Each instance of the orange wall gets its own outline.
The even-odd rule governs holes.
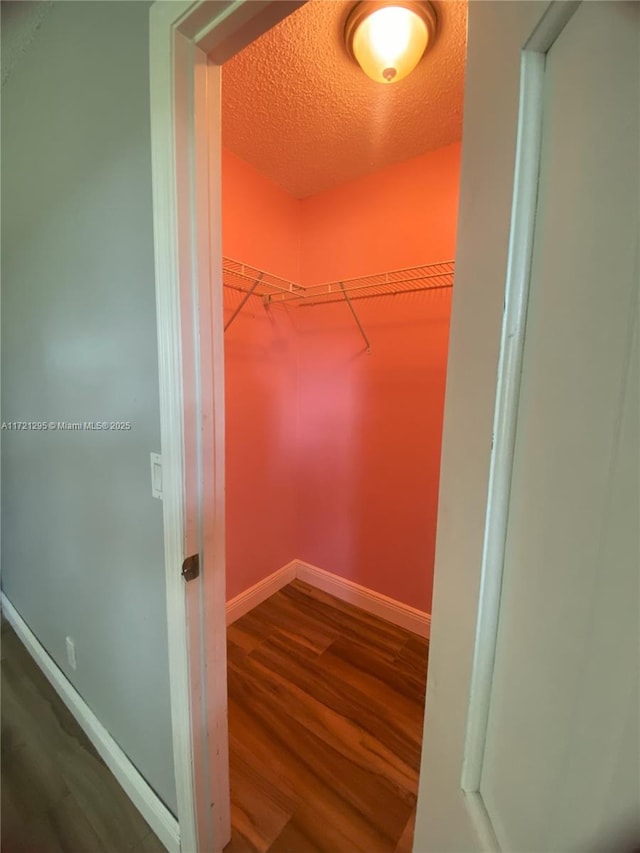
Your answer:
[[[252,297],[225,334],[227,599],[234,597],[292,559],[296,548],[296,461],[295,456],[297,389],[297,362],[295,342],[288,312],[280,306],[266,308],[258,297]],[[299,203],[230,152],[223,150],[223,251],[225,255],[285,277],[299,277]],[[243,297],[240,293],[224,288],[225,320]]]
[[[456,143],[368,175],[302,201],[301,262],[302,284],[312,284],[364,275],[454,258],[460,158],[460,144]]]
[[[347,308],[341,304],[299,310],[296,317],[301,369],[298,401],[298,437],[300,448],[298,467],[298,557],[421,610],[430,610],[434,556],[439,470],[451,290],[439,291],[361,300],[354,304],[371,343],[371,354],[365,353],[360,335]]]
[[[226,256],[265,270],[281,277],[298,281],[300,277],[300,203],[267,178],[227,149],[223,149],[222,156],[223,181],[222,186],[223,252]]]
[[[424,611],[431,605],[440,456],[451,290],[445,290],[359,300],[353,302],[371,343],[372,354],[366,354],[361,337],[346,304],[301,308],[295,315],[301,375],[298,397],[299,487],[298,557]],[[309,284],[454,259],[461,146],[453,145],[388,168],[303,201],[302,268],[304,282]]]
[[[355,305],[371,341],[372,354],[366,354],[353,319],[345,304],[268,310],[254,298],[226,335],[227,379],[228,594],[229,598],[296,556],[422,610],[430,610],[434,551],[440,450],[451,290],[356,301]],[[233,155],[224,156],[224,253],[287,277],[297,268],[301,283],[310,284],[454,258],[460,150],[455,144],[300,201],[293,200]],[[264,519],[256,528],[253,516]]]

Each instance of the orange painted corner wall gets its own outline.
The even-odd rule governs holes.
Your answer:
[[[300,211],[299,202],[228,149],[222,148],[222,233],[223,255],[265,270],[286,279],[298,281],[300,277]]]
[[[300,558],[418,609],[431,611],[443,410],[452,289],[358,300],[353,303],[372,346],[370,355],[345,303],[299,309],[295,316],[301,376],[298,393],[299,495],[298,549]],[[320,283],[454,259],[455,253],[461,146],[457,143],[390,167],[302,201],[301,266],[304,284]]]
[[[296,320],[302,378],[298,391],[298,438],[300,449],[298,468],[298,556],[302,559],[422,611],[430,611],[432,593],[442,425],[451,298],[451,289],[356,301],[354,305],[372,346],[369,355],[347,307],[341,303],[299,310]]]
[[[346,183],[302,201],[301,256],[302,284],[309,285],[372,274],[454,258],[460,163],[460,143],[455,143]]]
[[[252,296],[225,334],[226,474],[226,592],[228,601],[294,558],[297,540],[295,459],[297,391],[297,366],[296,343],[288,311],[283,306],[265,307],[260,298]],[[294,281],[299,277],[299,215],[298,202],[231,152],[223,149],[222,166],[223,254]],[[229,319],[244,295],[224,287],[223,292],[225,322]]]
[[[280,315],[253,298],[226,338],[227,414],[227,480],[228,598],[297,557],[421,610],[431,610],[439,470],[451,289],[356,301],[355,305],[372,343],[369,355],[346,304],[282,309]],[[223,158],[224,253],[288,278],[297,267],[302,284],[315,284],[454,258],[461,146],[456,143],[303,200],[295,201],[233,155]],[[266,523],[248,533],[247,521],[256,512]],[[260,443],[251,445],[255,431],[263,431]],[[226,295],[228,309],[235,297]]]

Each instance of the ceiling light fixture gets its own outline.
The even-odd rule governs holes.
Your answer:
[[[387,84],[396,82],[407,76],[417,65],[435,36],[437,19],[434,7],[428,2],[404,2],[397,0],[386,2],[368,2],[364,0],[352,9],[345,26],[345,39],[348,51],[372,80]]]

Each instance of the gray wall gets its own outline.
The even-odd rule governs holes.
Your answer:
[[[149,452],[160,450],[160,440],[153,255],[149,111],[148,2],[59,2],[52,5],[2,88],[2,421],[131,421],[131,432],[2,431],[2,586],[7,596],[107,729],[170,808],[176,807],[171,736],[161,503],[151,497]],[[77,671],[66,665],[65,635],[76,643]],[[11,4],[3,14],[3,41],[12,37]]]

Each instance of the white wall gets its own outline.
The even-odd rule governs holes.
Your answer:
[[[640,838],[640,578],[638,545],[639,487],[638,253],[640,228],[639,106],[640,102],[640,4],[582,3],[547,53],[542,104],[542,140],[534,242],[502,584],[499,626],[480,790],[502,851],[605,849],[616,829]]]
[[[2,432],[2,589],[111,734],[171,809],[176,807],[171,736],[161,503],[151,498],[149,452],[160,450],[160,440],[152,230],[148,50],[148,2],[54,2],[2,90],[2,421],[131,421],[130,432]],[[78,670],[68,668],[64,636],[74,637]],[[3,6],[3,41],[11,37],[11,8]]]
[[[460,787],[479,588],[496,383],[512,200],[521,50],[547,3],[471,2],[470,6],[459,225],[444,428],[430,652],[423,749],[414,850],[418,853],[489,849],[494,841],[483,827],[477,798],[466,797]],[[611,463],[611,506],[614,511],[605,533],[624,533],[624,538],[613,535],[582,567],[587,589],[559,598],[560,577],[534,602],[524,582],[513,588],[507,611],[520,632],[526,612],[529,648],[544,664],[545,687],[549,691],[549,675],[570,643],[549,644],[548,627],[567,625],[562,609],[574,614],[591,592],[592,618],[578,637],[570,624],[569,639],[583,644],[578,655],[582,693],[569,686],[569,677],[554,685],[561,703],[525,687],[532,664],[521,652],[510,672],[501,677],[502,698],[511,702],[510,732],[503,719],[495,719],[487,749],[498,748],[503,760],[481,784],[483,797],[492,784],[495,796],[486,803],[493,818],[499,810],[503,821],[493,823],[504,851],[588,849],[564,830],[581,825],[586,835],[624,813],[629,803],[637,802],[638,739],[637,718],[638,580],[637,569],[637,350],[633,350],[630,322],[623,341],[627,347],[629,389],[624,397],[619,358],[613,391],[618,393],[619,453],[596,461]],[[612,285],[608,278],[630,268],[629,257],[637,247],[637,226],[633,214],[620,216],[620,198],[629,209],[637,178],[630,153],[608,146],[594,158],[590,138],[585,150],[579,145],[572,165],[580,174],[565,169],[564,180],[574,180],[584,193],[578,212],[557,211],[568,222],[584,213],[595,229],[611,217],[592,244],[583,239],[566,276],[582,299],[579,277],[597,247],[621,221],[617,239],[625,242],[626,261],[609,265],[607,275],[600,275],[600,305],[625,289],[631,314],[630,286],[637,276]],[[557,760],[571,771],[541,795],[542,784],[549,782],[549,747],[528,724],[538,711],[552,714],[573,702],[576,722]],[[599,406],[607,413],[615,412],[601,386],[591,383],[593,362],[603,350],[601,344],[580,367],[582,387],[591,407],[582,413],[588,419]],[[617,120],[617,129],[633,127],[637,100],[602,75],[603,100],[625,98],[627,118]],[[594,498],[580,493],[567,510],[559,493],[550,487],[544,497],[558,507],[557,518],[576,516]],[[609,118],[584,105],[584,96],[574,109],[595,116],[595,137],[616,128]],[[593,191],[594,180],[605,176],[611,160],[618,164],[620,183]],[[574,328],[590,332],[580,312],[575,312],[562,356],[569,352]],[[547,832],[547,843],[532,843],[527,820]],[[561,323],[563,315],[550,299],[540,314]],[[593,29],[593,41],[612,46],[601,28]],[[542,538],[530,516],[520,527]],[[535,587],[543,573],[529,568],[529,587]],[[578,551],[570,533],[564,536],[574,559]],[[638,74],[627,73],[627,87],[637,86]],[[600,529],[579,540],[591,546]],[[546,719],[542,724],[545,734],[556,734]],[[568,104],[579,90],[572,80]],[[517,716],[529,699],[528,717]],[[531,468],[538,466],[539,453],[530,457]],[[503,614],[498,642],[505,638]],[[620,243],[611,241],[608,250],[620,250]],[[591,583],[595,565],[599,586]],[[550,375],[548,360],[539,366]],[[502,652],[510,652],[509,636]],[[635,522],[635,553],[631,540]]]

